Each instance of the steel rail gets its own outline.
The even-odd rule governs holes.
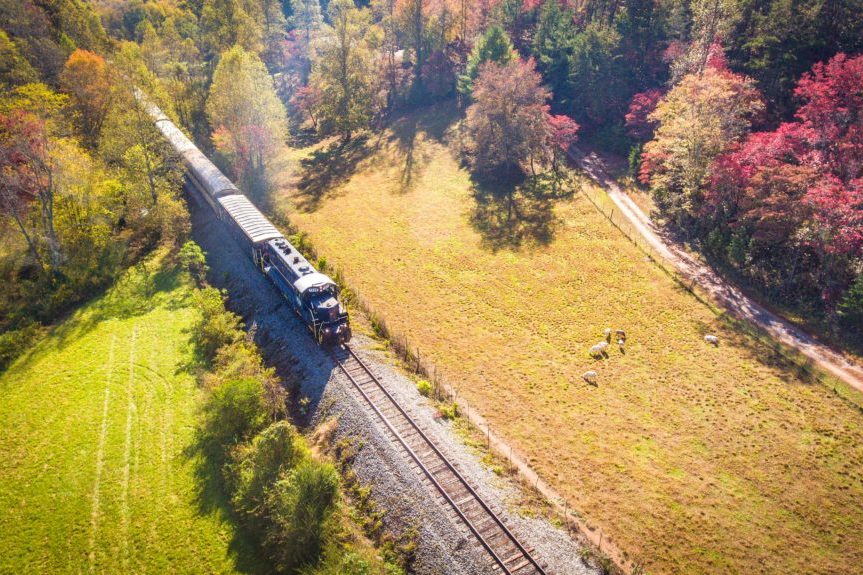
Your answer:
[[[458,480],[458,484],[464,488],[472,500],[476,501],[483,510],[518,553],[512,557],[503,560],[487,539],[469,518],[427,465],[423,463],[420,457],[381,409],[363,388],[354,375],[350,373],[346,362],[333,353],[334,358],[340,367],[363,397],[399,442],[478,540],[506,575],[513,575],[527,567],[533,567],[533,572],[539,575],[546,575],[545,570],[522,545],[501,520],[490,508],[418,425],[348,344],[341,346],[383,394],[436,457],[445,467],[436,472],[447,470]],[[506,565],[521,557],[526,563],[517,563],[513,570]]]

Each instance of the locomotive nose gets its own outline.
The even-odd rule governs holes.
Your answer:
[[[318,304],[318,317],[324,321],[332,321],[338,319],[339,313],[339,305],[336,298],[330,298]]]

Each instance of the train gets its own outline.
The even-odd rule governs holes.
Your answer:
[[[339,296],[339,287],[331,278],[317,270],[252,203],[163,112],[160,108],[146,98],[140,91],[136,91],[136,97],[170,146],[182,160],[185,167],[186,188],[208,205],[253,262],[257,270],[266,276],[307,326],[318,343],[327,346],[341,345],[350,341],[352,335],[349,314]]]

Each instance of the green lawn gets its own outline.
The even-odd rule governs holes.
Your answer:
[[[188,368],[195,358],[188,334],[197,313],[191,303],[191,288],[183,276],[163,268],[158,260],[128,273],[115,288],[74,315],[0,377],[0,573],[227,573],[256,571],[255,561],[224,517],[218,497],[199,487],[199,461],[193,454],[197,408],[202,394]]]

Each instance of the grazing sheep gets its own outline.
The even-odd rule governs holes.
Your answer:
[[[589,384],[596,385],[597,371],[588,371],[583,374],[582,378],[585,382]]]
[[[621,352],[624,353],[625,353],[624,344],[625,346],[625,340],[623,339],[618,339],[617,343]]]
[[[624,330],[620,329],[616,330],[615,334],[619,340],[626,340],[626,334]]]
[[[704,341],[715,346],[719,346],[719,340],[717,336],[713,335],[705,335],[704,337]]]
[[[607,342],[609,342],[611,341],[611,337],[612,329],[610,328],[606,328],[604,331],[604,335]]]
[[[602,357],[606,353],[606,349],[608,345],[608,342],[603,341],[591,347],[589,351],[590,355],[596,357]]]

